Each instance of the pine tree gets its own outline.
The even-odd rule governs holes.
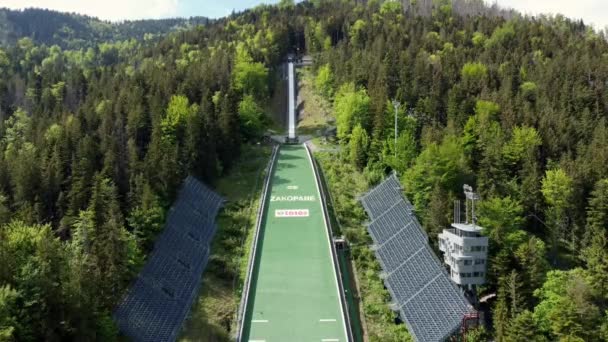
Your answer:
[[[204,135],[202,139],[201,146],[198,147],[205,161],[201,172],[204,180],[209,181],[214,180],[217,176],[219,171],[217,146],[218,140],[218,127],[213,103],[207,92],[204,92],[202,97],[200,109],[202,118],[202,131]]]
[[[360,124],[355,126],[352,132],[349,143],[349,152],[350,160],[360,171],[364,168],[367,163],[367,154],[369,146],[369,138],[367,133]]]
[[[499,287],[498,298],[493,310],[493,317],[495,336],[497,342],[508,342],[509,340],[507,337],[508,329],[510,322],[508,305],[506,299],[507,293]]]
[[[546,339],[543,335],[539,333],[534,320],[532,313],[528,310],[524,310],[513,318],[509,324],[506,339],[511,342],[539,342],[546,341]]]
[[[505,283],[506,289],[507,289],[510,301],[510,318],[513,319],[523,310],[524,306],[524,298],[522,298],[521,289],[522,284],[519,275],[516,270],[512,270],[510,274],[506,276]]]
[[[8,285],[2,285],[0,288],[0,340],[5,341],[12,341],[18,324],[17,313],[18,313],[17,302],[20,293]]]
[[[10,221],[11,215],[10,209],[8,206],[8,200],[6,196],[1,192],[0,193],[0,227]]]
[[[548,205],[546,215],[548,219],[549,230],[549,235],[551,239],[552,253],[552,260],[555,265],[557,261],[557,256],[558,242],[565,234],[567,223],[567,210],[570,205],[569,201],[572,194],[572,179],[561,169],[547,170],[545,177],[542,181],[542,192]]]
[[[583,251],[583,259],[585,260],[588,272],[592,279],[591,285],[598,294],[604,301],[608,300],[608,200],[608,178],[597,182],[594,190],[589,201],[589,206],[587,210],[587,216],[586,247]]]
[[[221,98],[218,119],[218,127],[220,131],[220,144],[218,145],[218,149],[223,168],[230,168],[231,165],[234,158],[239,155],[240,149],[240,143],[241,139],[240,135],[238,113],[236,106],[238,102],[235,91],[231,89]]]
[[[124,228],[122,215],[116,198],[117,192],[116,188],[110,181],[98,175],[94,181],[90,203],[86,211],[82,212],[75,226],[77,239],[76,240],[84,252],[90,256],[89,272],[98,285],[100,301],[103,305],[111,304],[116,292],[121,290],[137,268],[140,256],[137,247],[133,245],[134,239]]]
[[[156,235],[162,230],[165,219],[164,211],[160,204],[160,201],[148,183],[144,183],[141,187],[141,192],[136,200],[137,205],[132,210],[128,218],[129,227],[138,240],[144,251],[151,251]]]
[[[549,267],[546,257],[546,250],[544,242],[538,238],[533,236],[519,246],[515,252],[515,255],[521,270],[522,297],[523,297],[530,308],[533,303],[533,291],[538,288],[541,287],[545,280],[545,275]]]

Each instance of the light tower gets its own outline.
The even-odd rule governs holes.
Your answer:
[[[475,204],[480,198],[478,194],[474,193],[472,187],[468,185],[464,185],[465,203],[465,218],[464,222],[461,221],[460,202],[455,200],[454,213],[454,222],[449,229],[445,229],[438,236],[439,244],[439,248],[444,254],[444,262],[449,268],[450,277],[456,284],[467,287],[471,290],[474,285],[480,285],[485,283],[485,278],[487,267],[488,237],[482,236],[481,232],[483,228],[476,224],[477,219],[475,213]]]
[[[394,153],[396,159],[397,157],[397,152],[398,132],[398,111],[401,104],[400,102],[395,99],[392,102],[393,105],[395,110],[394,119]]]

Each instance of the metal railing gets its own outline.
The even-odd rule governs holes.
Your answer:
[[[318,166],[317,162],[313,157],[308,145],[304,144],[308,155],[312,163],[313,171],[318,187],[321,199],[322,210],[326,224],[326,228],[328,231],[330,246],[334,269],[336,273],[337,281],[338,285],[342,311],[345,322],[344,321],[348,341],[354,341],[353,337],[351,321],[344,289],[342,273],[339,264],[337,253],[333,239],[333,230],[331,221],[327,211],[327,204],[325,192],[322,181],[319,175]]]
[[[264,213],[269,186],[279,148],[279,145],[275,145],[267,168],[267,172],[265,176],[263,188],[257,214],[254,237],[251,247],[251,252],[249,257],[248,268],[244,284],[242,297],[237,316],[237,330],[236,342],[241,341],[243,334],[244,324],[249,298],[249,293],[256,260],[257,249],[258,241]]]

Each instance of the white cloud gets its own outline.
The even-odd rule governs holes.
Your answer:
[[[98,17],[102,19],[115,21],[129,19],[158,18],[174,17],[178,15],[178,0],[73,0],[0,0],[0,7],[6,7],[16,9],[20,9],[32,7],[51,9],[64,12],[75,12],[81,14]]]
[[[525,14],[535,15],[540,14],[560,14],[573,19],[582,19],[587,24],[591,24],[598,29],[604,29],[608,24],[608,1],[602,0],[577,0],[575,1],[569,0],[486,0],[487,3],[497,3],[502,7],[513,8]]]
[[[190,16],[195,13],[179,13],[179,3],[187,4],[189,9],[196,8],[202,11],[198,14],[216,16],[230,13],[233,7],[248,7],[263,2],[278,2],[274,0],[160,0],[0,0],[0,7],[19,8],[35,7],[52,9],[67,12],[74,12],[98,17],[102,19],[113,20],[173,17],[184,15]],[[550,14],[555,14],[559,13],[571,18],[584,20],[586,24],[592,24],[599,29],[604,29],[608,24],[608,1],[602,0],[484,0],[488,3],[498,3],[501,7],[513,8],[525,14],[536,15],[541,13]]]

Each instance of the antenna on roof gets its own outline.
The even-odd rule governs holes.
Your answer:
[[[476,225],[477,218],[475,214],[475,202],[480,200],[480,196],[474,192],[472,187],[466,184],[463,187],[466,200],[465,203],[465,220],[468,225],[469,223],[469,201],[471,204],[471,220],[470,222],[474,225]]]
[[[454,203],[454,223],[461,223],[461,204],[460,200],[455,200]]]

